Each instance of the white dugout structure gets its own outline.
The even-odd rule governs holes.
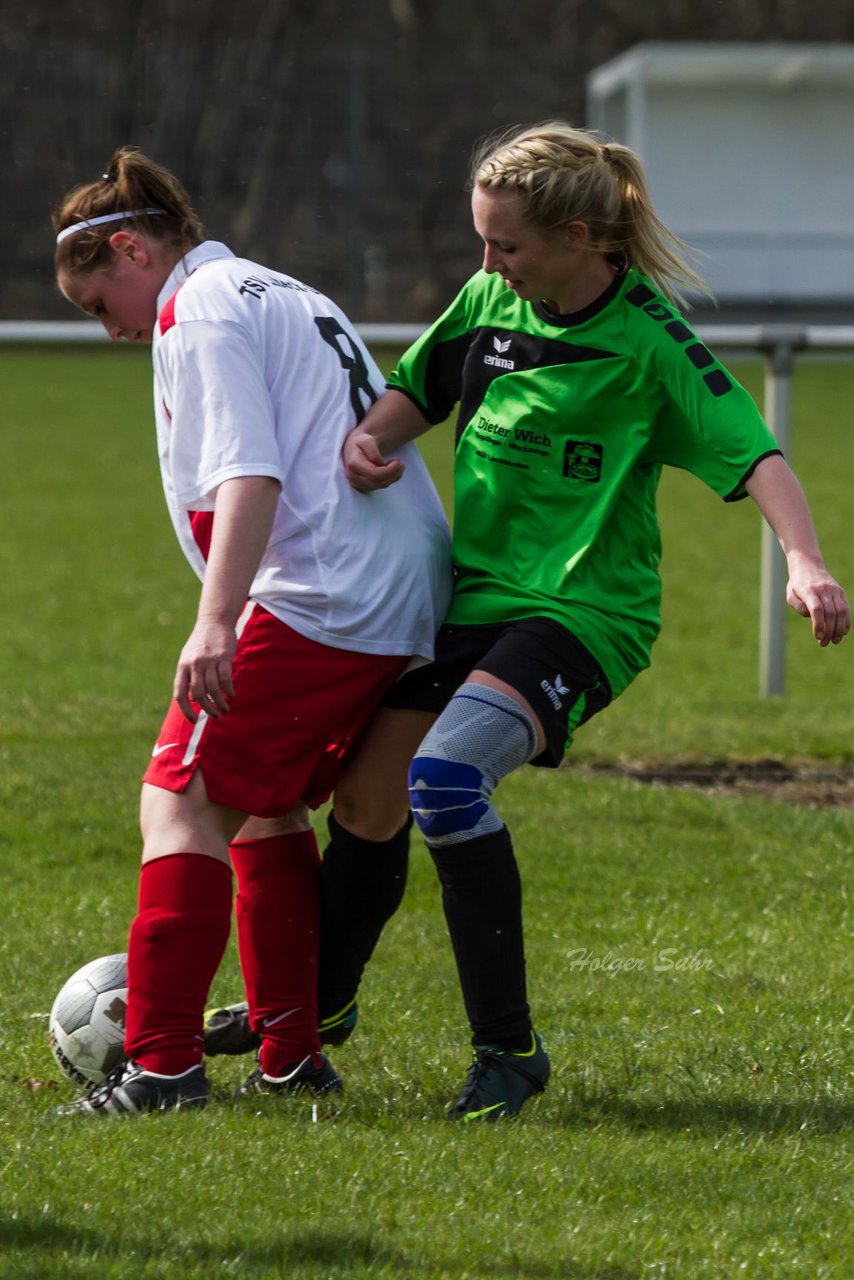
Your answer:
[[[742,325],[716,324],[696,327],[697,337],[715,351],[763,356],[765,367],[764,415],[783,453],[789,457],[791,438],[791,392],[795,363],[800,353],[854,353],[854,326]],[[787,568],[785,558],[770,527],[763,522],[760,565],[759,691],[763,696],[782,695],[785,690],[786,674]],[[82,321],[63,322],[0,322],[0,344],[80,343],[87,344],[110,341],[101,324]],[[405,347],[423,333],[423,326],[407,324],[362,324],[358,330],[367,344]]]
[[[699,252],[700,271],[721,304],[851,306],[854,302],[854,93],[854,45],[825,43],[642,42],[595,69],[585,83],[589,125],[633,148],[643,160],[656,207],[666,225]]]

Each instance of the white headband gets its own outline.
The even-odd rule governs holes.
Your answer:
[[[56,243],[60,243],[67,237],[82,230],[113,221],[143,216],[149,216],[165,214],[164,210],[153,208],[140,209],[142,210],[118,212],[99,216],[76,223],[62,230],[57,234]]]

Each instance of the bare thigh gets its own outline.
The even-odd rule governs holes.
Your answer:
[[[335,790],[334,813],[338,822],[353,834],[365,839],[379,841],[390,839],[402,826],[409,812],[408,773],[409,765],[424,737],[438,717],[435,713],[382,707],[374,718],[358,750],[344,771]],[[545,736],[540,721],[527,700],[509,684],[484,671],[474,670],[466,680],[495,688],[513,698],[530,716],[537,734],[537,754],[545,746]]]
[[[304,805],[300,804],[281,817],[272,818],[248,817],[234,838],[237,841],[261,840],[275,836],[306,832],[312,828],[308,808]]]
[[[212,803],[208,797],[201,772],[197,770],[184,792],[178,793],[143,782],[140,803],[140,823],[143,840],[142,863],[177,853],[194,853],[212,857],[229,864],[228,845],[244,822],[246,814]]]
[[[534,754],[538,754],[544,750],[546,743],[545,733],[539,718],[529,702],[519,691],[505,681],[485,671],[475,669],[470,674],[465,683],[477,683],[497,690],[512,698],[529,716],[534,726],[536,734],[536,746]]]
[[[358,749],[341,775],[334,794],[334,812],[336,819],[346,830],[363,839],[378,841],[390,839],[402,827],[409,813],[408,767],[421,742],[437,717],[430,712],[391,709],[383,706],[375,716]]]

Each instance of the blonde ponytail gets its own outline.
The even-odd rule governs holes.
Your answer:
[[[575,219],[588,224],[593,249],[620,257],[649,277],[670,300],[685,306],[683,292],[711,296],[709,288],[690,262],[690,249],[662,223],[654,209],[641,161],[631,149],[617,142],[605,142],[593,131],[576,128],[560,120],[526,128],[514,129],[488,139],[475,150],[470,173],[470,187],[485,190],[508,190],[520,194],[526,219],[540,229],[555,229]]]

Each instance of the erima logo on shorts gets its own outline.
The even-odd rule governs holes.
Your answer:
[[[497,336],[493,336],[492,341],[494,349],[498,354],[495,355],[489,354],[484,355],[483,362],[487,365],[504,369],[511,371],[515,370],[515,361],[505,358],[504,354],[509,350],[512,339],[500,340]]]
[[[543,679],[540,686],[544,691],[557,710],[562,710],[563,705],[561,698],[569,692],[569,687],[563,684],[562,676],[559,672],[555,677],[554,684],[550,684],[547,680]]]
[[[593,483],[600,481],[603,455],[603,446],[593,443],[574,440],[568,440],[565,445],[563,465],[563,476]]]

